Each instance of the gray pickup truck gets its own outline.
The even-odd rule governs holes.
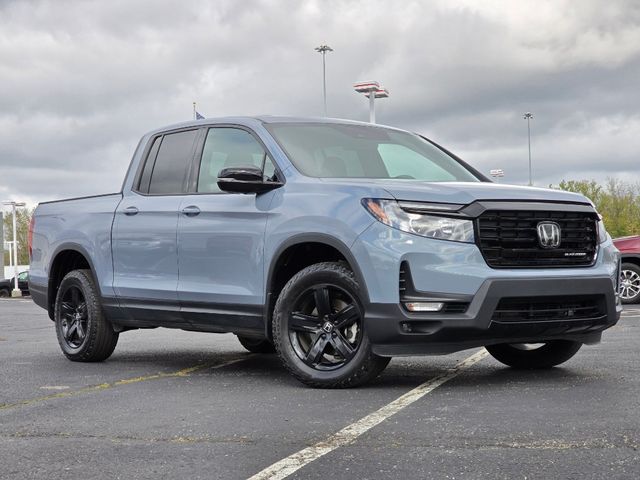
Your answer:
[[[30,290],[34,301],[50,313],[63,353],[73,361],[101,361],[111,356],[121,332],[133,329],[165,327],[196,331],[236,334],[244,347],[253,352],[277,352],[288,370],[300,381],[315,387],[345,387],[361,384],[382,372],[392,356],[443,354],[483,346],[499,361],[516,368],[550,368],[573,357],[583,344],[599,343],[603,331],[618,322],[621,308],[618,296],[619,255],[590,201],[580,195],[555,190],[495,184],[444,148],[416,134],[392,128],[341,120],[269,117],[198,120],[153,131],[142,137],[119,193],[45,203],[37,206],[32,227]]]

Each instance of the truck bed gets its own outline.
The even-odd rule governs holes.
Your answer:
[[[112,266],[111,233],[115,211],[122,198],[122,193],[115,193],[39,203],[34,213],[33,247],[30,274],[30,285],[35,302],[46,301],[46,297],[49,269],[54,258],[67,248],[72,247],[85,253],[86,258],[91,259],[97,282],[103,295],[112,296],[113,271]]]

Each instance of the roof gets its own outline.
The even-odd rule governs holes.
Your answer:
[[[208,118],[200,120],[192,120],[162,127],[149,132],[148,134],[153,134],[177,128],[185,128],[193,126],[201,126],[215,124],[237,124],[251,127],[257,124],[297,123],[319,123],[342,124],[358,125],[376,127],[392,128],[398,130],[397,128],[383,125],[345,119],[331,118],[323,117],[276,116],[268,115],[261,115],[259,116],[235,116]]]

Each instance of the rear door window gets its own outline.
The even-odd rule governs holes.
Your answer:
[[[158,151],[150,173],[148,193],[153,194],[177,194],[185,192],[185,177],[194,152],[194,145],[197,134],[197,130],[190,130],[163,135]],[[141,183],[141,189],[144,188],[143,184],[148,167],[148,164],[143,172]],[[152,161],[151,154],[147,163]],[[154,144],[150,153],[153,153]]]

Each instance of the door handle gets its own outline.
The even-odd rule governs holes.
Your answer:
[[[136,215],[139,211],[137,207],[133,206],[130,206],[124,209],[124,214],[130,216]]]
[[[191,205],[186,207],[182,209],[182,213],[187,216],[192,217],[197,216],[202,211],[196,206]]]

